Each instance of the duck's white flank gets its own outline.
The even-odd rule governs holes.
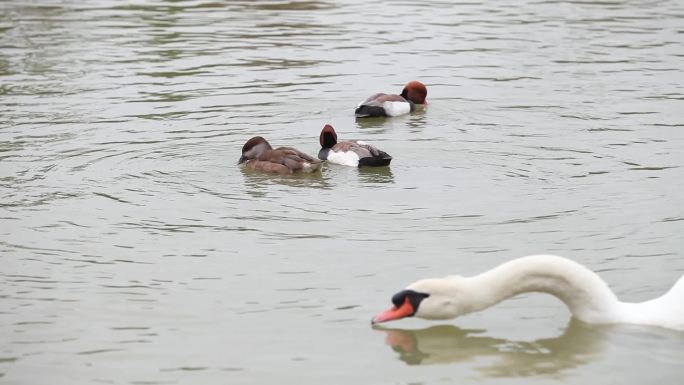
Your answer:
[[[489,271],[473,277],[454,276],[443,278],[422,280],[410,285],[408,289],[431,295],[421,302],[415,314],[416,317],[432,319],[446,319],[485,309],[513,296],[527,292],[544,292],[552,295],[564,302],[575,317],[585,322],[602,324],[619,323],[650,325],[680,330],[684,330],[684,276],[680,278],[668,292],[655,299],[639,303],[621,302],[607,285],[598,275],[579,263],[561,257],[546,255],[536,255],[519,258],[502,264]]]
[[[383,107],[385,112],[388,116],[397,116],[410,113],[410,105],[408,102],[392,101],[388,101],[383,103]]]
[[[302,166],[302,171],[305,172],[312,172],[317,170],[319,166],[320,165],[312,165],[312,164],[308,162],[304,162]]]
[[[359,155],[353,151],[341,152],[330,151],[328,154],[327,160],[332,163],[355,167],[358,167],[359,163]]]

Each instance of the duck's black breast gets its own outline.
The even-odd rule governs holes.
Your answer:
[[[318,158],[321,160],[326,160],[328,159],[328,155],[331,150],[331,148],[323,148],[319,151],[318,156]]]

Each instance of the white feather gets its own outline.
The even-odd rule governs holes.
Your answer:
[[[307,162],[304,162],[303,165],[302,171],[307,172],[311,172],[315,170],[317,168],[313,168],[311,163]]]
[[[329,162],[347,166],[358,167],[359,161],[359,155],[352,151],[343,152],[339,152],[329,151],[327,159]]]
[[[397,116],[409,113],[410,111],[410,105],[408,102],[392,101],[388,101],[383,103],[383,107],[385,111],[388,116]]]

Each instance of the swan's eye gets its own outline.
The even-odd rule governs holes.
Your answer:
[[[408,290],[403,290],[393,295],[392,300],[393,305],[397,308],[398,308],[404,303],[405,299],[408,294]]]
[[[396,308],[401,307],[406,301],[407,298],[414,310],[417,310],[420,303],[423,299],[429,297],[429,294],[417,292],[412,290],[404,290],[395,294],[392,298],[392,302]]]

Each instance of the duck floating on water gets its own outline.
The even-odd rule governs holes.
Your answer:
[[[414,111],[416,105],[422,105],[426,104],[427,89],[425,85],[418,81],[410,81],[403,89],[400,95],[379,93],[373,95],[360,103],[355,110],[356,117],[399,116]]]
[[[316,159],[298,150],[291,147],[281,147],[274,150],[267,140],[260,136],[255,136],[247,141],[242,148],[242,155],[237,164],[242,164],[248,169],[281,174],[291,174],[295,172],[312,172],[320,170],[322,164],[321,160]]]
[[[337,135],[332,125],[326,124],[320,134],[319,140],[322,147],[318,154],[318,158],[333,163],[355,167],[368,166],[388,166],[393,158],[385,152],[380,150],[373,146],[362,141],[337,141]]]

